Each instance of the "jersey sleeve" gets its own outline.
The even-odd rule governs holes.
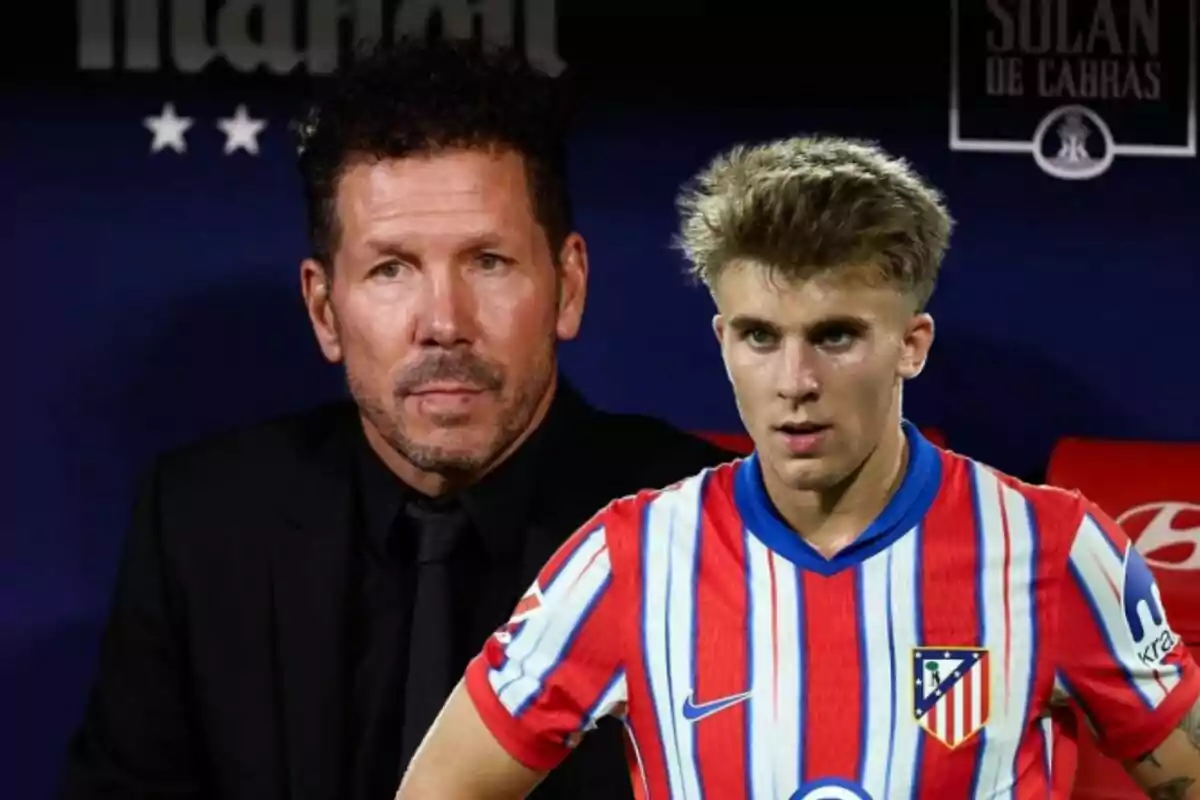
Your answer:
[[[1101,749],[1113,759],[1137,758],[1159,746],[1200,696],[1200,674],[1180,637],[1173,631],[1151,570],[1118,525],[1093,504],[1087,502],[1071,546],[1060,612],[1058,682],[1080,707],[1095,728]]]
[[[574,534],[547,563],[515,609],[508,623],[495,632],[468,666],[465,678],[468,693],[493,736],[514,758],[534,771],[548,771],[558,765],[586,731],[605,715],[622,713],[626,697],[620,632],[622,624],[603,515]]]

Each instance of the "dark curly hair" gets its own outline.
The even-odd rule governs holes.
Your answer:
[[[452,148],[503,148],[520,153],[525,162],[533,209],[549,240],[552,254],[558,253],[573,224],[567,186],[566,161],[569,110],[560,81],[535,70],[523,57],[511,50],[484,50],[478,44],[440,39],[403,38],[392,44],[379,44],[360,52],[347,68],[328,83],[299,126],[299,168],[303,179],[313,257],[329,268],[339,233],[334,201],[339,178],[353,162],[400,158]]]

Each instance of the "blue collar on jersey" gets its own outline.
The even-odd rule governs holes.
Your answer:
[[[925,516],[941,484],[941,459],[935,447],[908,421],[902,421],[902,427],[910,447],[910,456],[902,483],[882,512],[855,541],[831,558],[826,558],[801,538],[778,514],[764,487],[760,464],[756,453],[740,462],[735,480],[734,494],[737,507],[747,527],[766,546],[800,567],[828,576],[861,562],[884,549],[914,527]]]

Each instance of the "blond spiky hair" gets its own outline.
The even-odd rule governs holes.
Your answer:
[[[733,260],[744,259],[762,263],[786,277],[801,280],[831,269],[868,266],[879,271],[880,277],[911,294],[921,309],[931,296],[953,223],[937,190],[925,183],[903,159],[893,157],[872,143],[834,137],[813,136],[784,139],[753,146],[739,145],[716,157],[682,191],[678,199],[682,227],[676,242],[691,264],[690,272],[711,289],[724,267]]]

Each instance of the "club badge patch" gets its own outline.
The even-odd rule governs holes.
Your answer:
[[[914,716],[925,731],[951,749],[958,747],[983,728],[989,718],[989,655],[987,649],[956,647],[921,647],[913,649],[913,680]]]

